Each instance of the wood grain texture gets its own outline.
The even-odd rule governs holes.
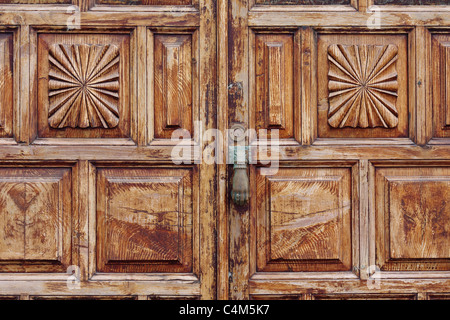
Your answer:
[[[432,37],[432,74],[433,92],[432,96],[433,106],[433,138],[450,138],[450,61],[450,36],[447,32],[443,34],[434,34]]]
[[[0,105],[0,138],[12,137],[13,133],[13,50],[13,35],[10,33],[0,33]]]
[[[400,35],[393,35],[385,36],[366,34],[319,34],[318,45],[318,136],[320,138],[400,138],[409,136],[408,105],[408,70],[407,37]],[[322,67],[326,62],[328,69]]]
[[[67,168],[0,168],[0,203],[1,211],[0,228],[2,232],[0,239],[0,272],[63,272],[72,261],[71,242],[72,231],[71,198],[71,171]]]
[[[260,139],[270,138],[272,129],[279,130],[279,137],[283,139],[288,138],[293,138],[294,134],[294,34],[283,34],[257,33],[251,36],[255,38],[254,57],[254,75],[251,74],[253,95],[250,101],[255,123],[253,125],[256,130],[266,129],[268,134],[258,135]]]
[[[351,194],[350,169],[292,168],[281,168],[275,176],[262,176],[260,170],[257,176],[257,224],[255,237],[257,245],[257,265],[258,271],[288,271],[292,272],[301,271],[342,271],[351,269]]]
[[[450,171],[448,167],[433,167],[429,168],[414,167],[410,168],[376,168],[376,178],[375,182],[376,194],[376,248],[377,264],[382,270],[391,271],[402,271],[448,270],[450,265],[450,250],[448,240],[450,213],[450,208],[446,200],[450,195]]]
[[[154,39],[154,122],[155,128],[154,137],[161,139],[170,139],[174,130],[179,129],[184,129],[192,134],[193,110],[193,69],[192,65],[195,60],[195,54],[193,56],[192,35],[188,34],[155,34]]]
[[[342,45],[331,45],[328,49],[329,71],[328,76],[329,104],[328,123],[334,128],[352,127],[367,128],[379,127],[392,128],[396,127],[398,123],[398,113],[396,105],[398,86],[396,64],[398,57],[398,48],[394,45],[379,46],[375,45],[352,46]]]
[[[97,271],[104,272],[192,272],[193,239],[192,234],[193,226],[192,171],[184,169],[99,169],[97,175]]]
[[[126,34],[79,34],[41,33],[38,37],[37,59],[38,95],[37,114],[38,138],[131,138],[131,124],[130,89],[130,36]]]
[[[114,45],[90,45],[86,44],[68,45],[56,44],[50,47],[49,56],[50,65],[49,78],[49,125],[53,128],[62,128],[69,127],[73,128],[102,127],[106,129],[116,127],[119,121],[119,112],[118,108],[119,96],[119,48]]]

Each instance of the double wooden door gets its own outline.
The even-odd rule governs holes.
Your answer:
[[[10,299],[217,299],[442,299],[450,297],[450,3],[445,0],[273,0],[208,0],[21,0],[1,1],[0,34],[0,298]],[[228,157],[232,140],[226,129],[237,126],[247,133],[242,143],[247,163],[235,167]],[[245,205],[234,204],[231,194],[249,198]]]

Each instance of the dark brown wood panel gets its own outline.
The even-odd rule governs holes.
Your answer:
[[[388,4],[395,5],[448,5],[450,1],[446,0],[374,0],[374,4],[379,5],[390,5]]]

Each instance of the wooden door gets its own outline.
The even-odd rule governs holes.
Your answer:
[[[173,161],[172,150],[178,141],[170,138],[177,129],[184,129],[190,147],[204,148],[196,130],[215,128],[216,46],[215,2],[207,0],[142,0],[130,1],[108,0],[1,1],[0,38],[0,298],[43,299],[166,299],[170,298],[211,299],[216,297],[215,228],[215,187],[215,167],[199,163],[194,152],[182,154],[180,166]]]
[[[447,297],[450,290],[450,130],[449,114],[450,62],[450,1],[352,0],[307,1],[299,0],[237,0],[223,3],[219,11],[219,25],[227,20],[227,29],[219,31],[219,44],[228,43],[227,50],[219,50],[220,82],[219,101],[229,109],[220,111],[219,125],[226,127],[239,122],[249,129],[265,129],[268,133],[249,134],[250,164],[249,168],[250,200],[248,206],[237,206],[227,201],[219,202],[219,214],[230,223],[219,231],[230,245],[219,254],[229,254],[229,274],[219,273],[219,296],[240,299],[439,299]],[[279,170],[265,170],[279,160]],[[220,174],[225,174],[227,168],[219,167]],[[277,143],[273,138],[276,131],[279,137]]]

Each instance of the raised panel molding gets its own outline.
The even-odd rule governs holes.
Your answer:
[[[49,80],[49,125],[53,128],[77,127],[82,128],[95,127],[112,128],[116,127],[119,121],[119,48],[114,45],[95,45],[81,44],[73,45],[55,44],[50,47],[49,56],[50,63]]]
[[[196,57],[193,53],[194,47],[191,34],[155,34],[154,39],[154,108],[155,115],[154,120],[155,130],[154,137],[158,139],[170,139],[174,130],[179,129],[184,129],[192,134],[193,108],[193,74],[194,70],[193,65]]]
[[[433,71],[432,75],[433,79],[433,138],[450,138],[450,34],[445,33],[443,34],[434,34],[432,40],[432,49]]]
[[[448,241],[448,235],[450,231],[450,206],[447,201],[450,197],[450,168],[446,167],[404,167],[400,168],[376,168],[375,188],[376,196],[376,264],[383,271],[450,271],[450,245]]]
[[[256,239],[257,271],[263,272],[330,271],[350,271],[352,262],[351,223],[351,172],[349,168],[280,168],[276,175],[266,176],[261,174],[261,168],[257,170],[256,185],[257,190],[256,227]]]
[[[385,138],[410,138],[414,123],[409,121],[411,109],[409,103],[409,87],[410,67],[413,62],[409,62],[408,45],[409,34],[393,33],[383,35],[364,33],[345,34],[341,33],[319,33],[317,39],[317,54],[318,116],[317,120],[318,132],[318,138],[358,138],[362,139]]]
[[[374,45],[331,45],[328,49],[329,70],[328,75],[329,104],[328,123],[334,128],[352,127],[367,128],[381,127],[388,128],[395,128],[398,123],[398,113],[396,105],[398,86],[396,64],[398,57],[398,48],[394,45],[386,45],[382,46]]]
[[[313,300],[417,300],[417,294],[395,294],[369,293],[365,294],[357,293],[349,293],[347,294],[313,294],[312,296]]]
[[[94,34],[84,33],[37,33],[36,74],[38,83],[36,103],[37,117],[32,117],[32,121],[37,121],[36,143],[50,144],[61,138],[79,138],[92,139],[92,143],[96,143],[94,139],[102,139],[102,143],[116,144],[124,143],[133,144],[129,138],[135,138],[132,128],[137,126],[137,121],[130,121],[136,117],[132,93],[133,84],[132,78],[133,72],[130,55],[130,34],[122,33],[109,33],[105,35],[99,32]],[[115,142],[107,139],[121,139]]]
[[[252,79],[251,86],[252,90],[251,103],[251,108],[252,126],[257,130],[258,138],[266,138],[265,133],[258,131],[262,129],[267,130],[267,137],[271,137],[271,130],[275,129],[278,130],[279,138],[285,139],[290,138],[294,138],[294,124],[299,125],[295,120],[295,94],[296,82],[294,78],[300,75],[295,72],[296,62],[295,53],[294,34],[290,33],[270,34],[272,33],[253,33],[255,43],[254,50],[251,62],[250,75]]]
[[[13,62],[12,56],[13,42],[13,37],[11,33],[0,33],[0,75],[1,79],[0,94],[0,138],[11,138],[13,135]]]
[[[72,255],[71,251],[72,243],[71,239],[72,235],[71,169],[67,168],[0,168],[0,272],[65,272],[72,260]]]
[[[193,181],[192,170],[186,169],[178,169],[156,168],[152,169],[100,168],[97,173],[97,272],[193,272],[193,204],[192,185]]]

